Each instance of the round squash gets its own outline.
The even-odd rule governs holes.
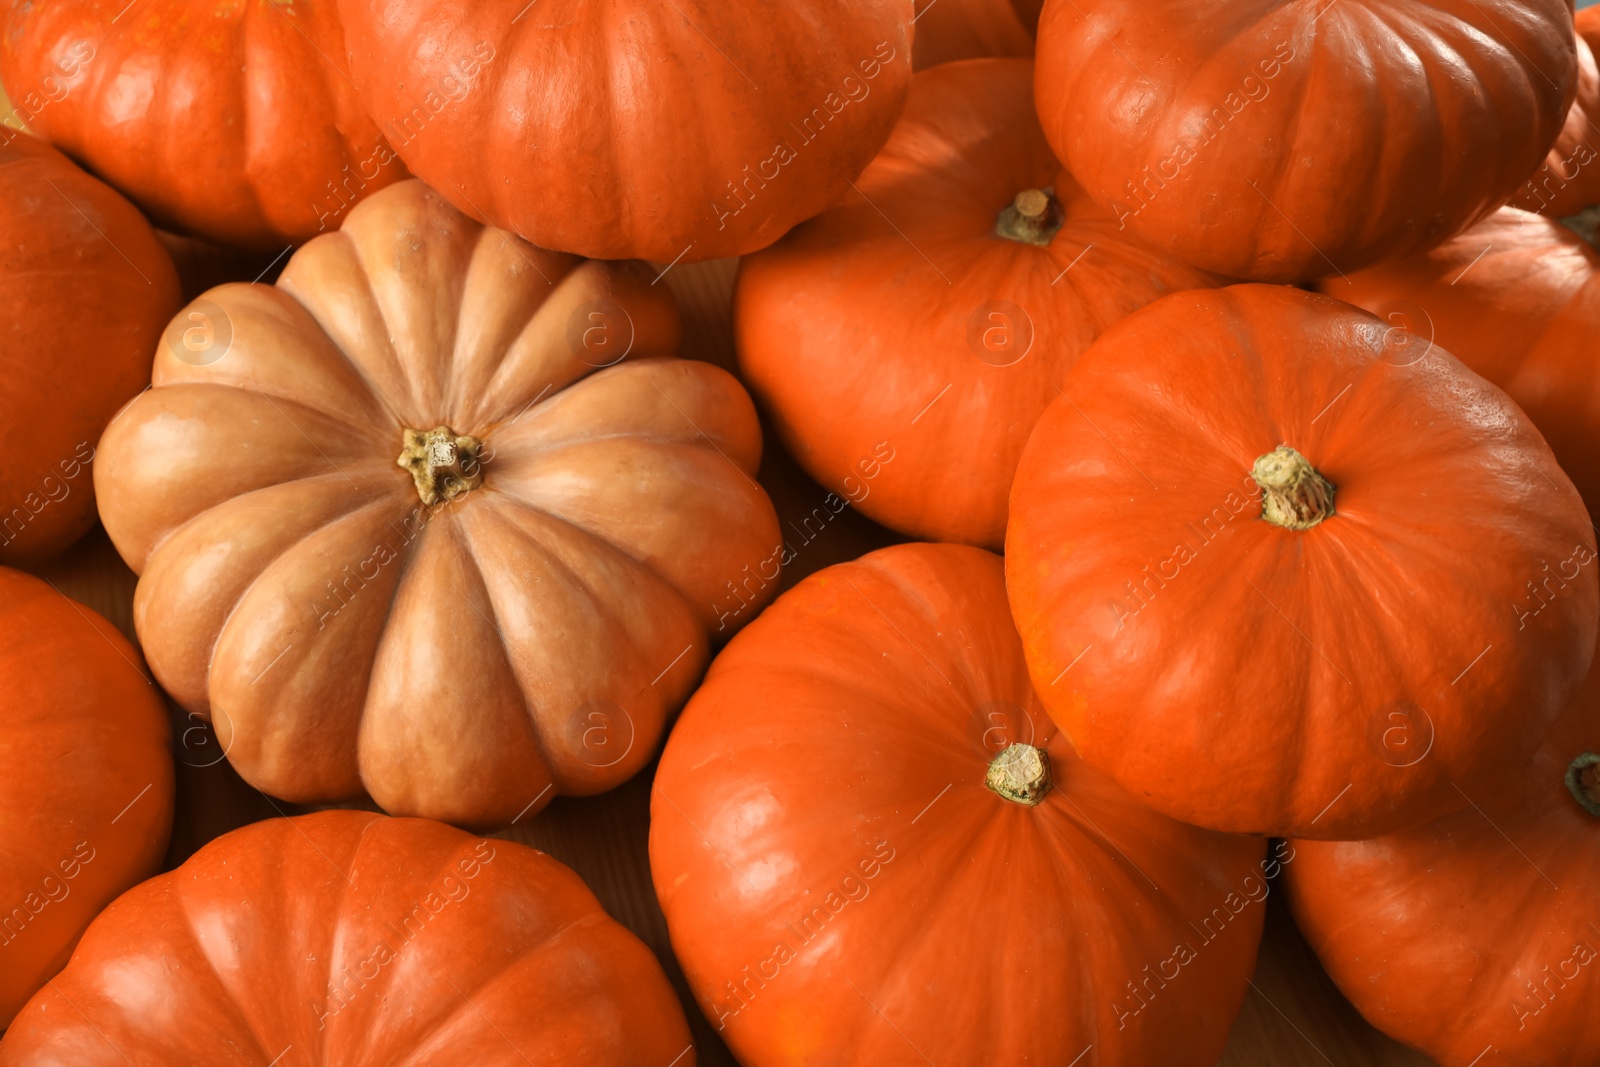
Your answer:
[[[1539,168],[1512,199],[1513,206],[1557,219],[1575,215],[1600,202],[1600,131],[1592,124],[1600,115],[1600,72],[1593,54],[1593,47],[1600,43],[1600,8],[1590,7],[1578,12],[1575,20],[1578,75],[1576,94],[1557,139]]]
[[[1014,59],[975,59],[917,74],[909,103],[889,143],[857,182],[862,196],[849,198],[742,263],[735,298],[735,330],[742,376],[771,415],[783,442],[811,474],[878,522],[919,537],[999,547],[1004,537],[1010,479],[1034,421],[1058,392],[1065,371],[1105,327],[1169,291],[1214,284],[1210,277],[1128,239],[1056,163],[1033,115],[1031,62]]]
[[[1567,0],[1373,0],[1355,4],[1296,0],[1214,0],[1153,4],[1145,0],[1056,0],[1045,7],[1038,32],[1037,98],[1041,122],[1051,144],[1081,184],[1135,235],[1211,271],[1234,277],[1285,282],[1356,270],[1385,258],[1419,253],[1451,237],[1510,198],[1535,170],[1556,138],[1575,92],[1578,67]]]
[[[608,916],[578,876],[543,853],[511,842],[478,838],[437,823],[346,810],[255,823],[211,842],[180,867],[127,892],[90,927],[67,969],[22,1012],[0,1045],[0,1066],[72,1064],[76,1067],[288,1063],[323,1067],[385,1067],[403,1063],[460,1067],[547,1067],[580,1063],[597,1067],[693,1066],[695,1057],[683,1012],[656,959],[639,940]]]
[[[1000,1063],[1062,1067],[1092,1059],[1097,1065],[1212,1065],[1220,1055],[1254,965],[1274,859],[1263,859],[1262,841],[1211,833],[1162,818],[1078,758],[1033,694],[1006,601],[1001,560],[967,546],[911,544],[889,547],[812,575],[777,601],[720,654],[670,736],[652,788],[650,852],[652,875],[680,962],[701,1007],[740,1061],[750,1067],[785,1064]]]
[[[172,825],[174,785],[168,718],[159,693],[145,675],[137,651],[108,621],[34,577],[0,566],[0,734],[0,957],[0,1029],[4,1028],[32,994],[61,969],[89,922],[116,896],[158,869]]]
[[[1084,758],[1166,814],[1218,830],[1333,839],[1369,837],[1436,818],[1466,803],[1453,783],[1475,780],[1529,754],[1590,666],[1597,624],[1596,538],[1581,500],[1534,427],[1510,399],[1445,352],[1341,302],[1286,287],[1247,285],[1174,294],[1115,325],[1080,360],[1024,450],[1012,492],[1006,559],[1009,592],[1038,694]]]
[[[368,107],[411,169],[464,212],[544,246],[602,259],[643,258],[665,264],[739,255],[765,246],[842,195],[886,139],[905,100],[911,69],[912,0],[798,0],[751,9],[717,0],[600,0],[494,0],[465,6],[452,0],[340,0],[354,76]]]
[[[0,30],[0,75],[20,116],[34,129],[126,194],[162,226],[223,243],[274,250],[336,228],[349,205],[407,173],[361,105],[347,71],[343,37],[334,0],[238,0],[230,3],[190,0],[51,0],[11,5]]]
[[[1594,670],[1534,759],[1521,768],[1502,767],[1497,777],[1461,783],[1474,806],[1422,828],[1361,842],[1296,842],[1297,862],[1285,868],[1296,921],[1335,982],[1373,1025],[1449,1067],[1496,1063],[1580,1065],[1600,1062],[1600,918],[1594,905],[1600,878],[1600,674]]]
[[[503,824],[532,813],[559,794],[602,792],[650,760],[667,718],[703,671],[712,635],[745,621],[716,608],[735,586],[758,603],[771,589],[748,578],[781,541],[771,503],[754,480],[762,443],[753,405],[731,375],[707,363],[672,359],[680,336],[675,302],[638,264],[602,264],[542,250],[466,219],[418,181],[389,187],[351,210],[341,230],[308,243],[291,258],[276,286],[232,284],[213,289],[175,318],[157,355],[153,388],[124,410],[103,439],[96,480],[107,532],[136,573],[135,624],[156,677],[186,709],[211,718],[234,766],[252,786],[296,802],[330,802],[367,793],[388,811],[472,824]]]
[[[1594,514],[1600,514],[1600,378],[1595,349],[1600,333],[1600,256],[1589,242],[1561,224],[1512,208],[1505,208],[1426,255],[1319,282],[1321,291],[1362,307],[1444,349],[1505,390],[1537,426]]]
[[[117,410],[149,383],[152,353],[163,326],[180,304],[178,279],[170,258],[145,220],[129,203],[43,142],[0,126],[0,355],[6,382],[0,389],[0,563],[29,565],[48,559],[78,539],[96,521],[91,468],[101,431]]]
[[[1024,14],[1009,0],[934,0],[921,8],[914,21],[913,68],[917,70],[956,60],[989,56],[1012,57],[1031,57],[1033,53],[1033,28],[1036,22],[1024,25]]]

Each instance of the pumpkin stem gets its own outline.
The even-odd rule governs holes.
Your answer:
[[[1262,519],[1295,531],[1309,529],[1335,513],[1334,502],[1336,487],[1319,473],[1305,457],[1287,445],[1281,445],[1274,450],[1258,458],[1253,465],[1250,475],[1262,490]]]
[[[1017,194],[1013,202],[1000,212],[996,225],[997,235],[1014,241],[1047,247],[1065,222],[1064,211],[1050,189],[1027,189]]]
[[[1579,804],[1592,815],[1600,818],[1600,754],[1586,752],[1574,759],[1568,768],[1565,778],[1566,784]]]
[[[1600,248],[1600,205],[1590,205],[1576,215],[1560,219],[1561,224],[1576,233],[1592,246]]]
[[[1024,743],[1017,743],[1009,746],[994,758],[987,771],[986,786],[1008,800],[1029,806],[1038,805],[1053,785],[1046,751]]]
[[[479,486],[483,480],[482,466],[479,459],[482,444],[474,437],[457,435],[447,427],[439,426],[426,432],[403,429],[403,447],[396,464],[412,474],[418,494],[423,503],[430,506],[451,499]]]

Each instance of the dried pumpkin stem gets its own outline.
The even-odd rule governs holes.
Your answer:
[[[1047,247],[1065,222],[1064,211],[1050,189],[1028,189],[1017,194],[1012,203],[1000,212],[996,225],[996,233],[1000,236],[1014,241]]]
[[[994,758],[987,771],[986,786],[1008,800],[1029,806],[1037,805],[1051,789],[1052,781],[1048,757],[1045,751],[1023,743],[1011,744]]]
[[[1253,465],[1250,475],[1262,490],[1262,519],[1292,530],[1310,529],[1335,513],[1334,502],[1336,487],[1319,473],[1305,457],[1287,445],[1281,445],[1273,451],[1258,458]]]
[[[483,480],[482,465],[480,461],[481,443],[473,436],[457,435],[447,427],[440,426],[426,432],[409,429],[402,430],[403,447],[396,464],[412,474],[418,494],[423,503],[430,506],[450,500],[480,485]]]
[[[1565,779],[1568,787],[1579,804],[1592,815],[1600,818],[1600,754],[1586,752],[1574,759],[1569,766]]]

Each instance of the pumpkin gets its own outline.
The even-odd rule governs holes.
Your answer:
[[[698,1002],[741,1063],[754,1067],[782,1064],[1023,1063],[1063,1067],[1092,1058],[1100,1065],[1213,1064],[1220,1055],[1254,966],[1274,859],[1264,859],[1262,841],[1211,833],[1162,818],[1075,756],[1068,738],[1050,722],[1029,683],[997,556],[968,546],[911,544],[885,548],[814,574],[783,596],[723,650],[671,734],[652,786],[650,868],[678,958]]]
[[[200,0],[143,0],[135,8],[123,0],[54,0],[10,5],[0,32],[0,74],[21,119],[132,199],[161,225],[222,243],[275,250],[336,228],[348,205],[405,176],[405,169],[360,104],[346,69],[344,41],[333,0],[246,0],[223,4]]]
[[[1220,830],[1330,839],[1368,837],[1422,823],[1465,804],[1454,783],[1474,780],[1528,754],[1590,666],[1597,623],[1596,539],[1581,500],[1534,427],[1506,395],[1446,353],[1347,304],[1287,287],[1248,285],[1170,295],[1104,333],[1068,375],[1063,394],[1042,416],[1018,465],[1006,544],[1007,584],[1037,691],[1084,759],[1168,815]]]
[[[913,69],[918,70],[950,61],[988,56],[1031,57],[1033,53],[1032,26],[1036,25],[1037,13],[1031,26],[1023,23],[1024,14],[1009,0],[935,0],[920,9],[914,20]]]
[[[577,875],[541,852],[507,841],[478,838],[434,822],[346,810],[256,823],[212,841],[181,866],[128,892],[91,925],[67,969],[21,1013],[0,1046],[0,1064],[151,1065],[272,1062],[367,1067],[404,1063],[622,1067],[695,1064],[685,1017],[657,961],[643,944],[607,915]]]
[[[0,727],[5,739],[0,746],[0,908],[0,1029],[4,1028],[32,994],[61,969],[90,920],[116,896],[158,868],[173,821],[174,784],[167,712],[130,643],[107,621],[37,578],[0,566]]]
[[[644,0],[542,0],[498,0],[465,6],[451,0],[340,0],[354,76],[368,107],[411,170],[463,211],[543,246],[603,259],[644,258],[665,264],[737,255],[765,246],[839,197],[883,144],[906,98],[911,70],[911,0],[804,0],[764,6],[756,19],[746,7],[713,0],[682,0],[666,5]]]
[[[1507,392],[1536,424],[1593,513],[1600,513],[1600,381],[1596,373],[1595,342],[1600,335],[1600,256],[1589,242],[1561,224],[1508,207],[1428,254],[1318,283],[1321,291],[1361,306],[1454,355]]]
[[[1033,113],[1030,62],[1016,59],[975,59],[916,74],[910,101],[889,143],[858,181],[859,192],[742,263],[735,296],[735,328],[742,376],[771,415],[783,442],[813,476],[875,520],[918,537],[999,547],[1004,538],[1010,480],[1032,424],[1057,393],[1062,375],[1103,328],[1168,291],[1213,284],[1209,277],[1125,238],[1108,215],[1084,195],[1051,155]]]
[[[1531,762],[1503,767],[1497,777],[1461,783],[1473,806],[1422,828],[1359,842],[1296,842],[1296,862],[1284,868],[1296,920],[1332,978],[1373,1025],[1449,1067],[1468,1067],[1471,1063],[1586,1064],[1600,1062],[1600,1015],[1594,1010],[1600,985],[1600,933],[1594,895],[1600,872],[1600,671],[1595,670]]]
[[[139,578],[134,619],[156,678],[186,709],[210,719],[236,770],[259,790],[300,803],[370,797],[391,812],[498,826],[534,813],[555,795],[596,793],[625,780],[651,758],[665,719],[686,697],[706,663],[711,637],[746,620],[716,607],[736,588],[757,605],[771,590],[752,576],[781,541],[771,503],[753,479],[762,443],[753,405],[731,375],[707,363],[673,359],[680,333],[675,302],[638,264],[602,264],[542,250],[466,219],[416,180],[392,186],[352,209],[340,231],[311,241],[292,257],[276,286],[221,285],[177,316],[155,360],[154,388],[131,403],[106,432],[96,473],[106,531]]]
[[[7,381],[0,391],[0,562],[27,565],[49,559],[81,536],[96,520],[91,470],[100,433],[117,409],[149,382],[152,351],[164,325],[179,304],[178,280],[172,262],[147,223],[127,201],[34,137],[0,126],[0,353]]]
[[[1600,43],[1600,9],[1584,8],[1575,18],[1578,77],[1575,98],[1555,143],[1538,169],[1512,199],[1513,206],[1554,218],[1576,215],[1600,201],[1600,137],[1593,126],[1593,118],[1600,115],[1600,72],[1593,55],[1593,46]]]
[[[1220,275],[1284,283],[1359,269],[1382,259],[1419,253],[1458,233],[1511,197],[1537,167],[1559,133],[1578,80],[1570,8],[1565,0],[1375,0],[1359,4],[1234,0],[1156,4],[1141,0],[1057,0],[1045,6],[1038,32],[1036,90],[1041,123],[1058,155],[1083,186],[1135,235]]]

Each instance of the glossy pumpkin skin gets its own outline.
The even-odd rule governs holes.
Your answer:
[[[346,70],[344,44],[334,0],[250,0],[221,4],[206,0],[143,0],[133,9],[123,0],[38,0],[11,5],[0,35],[0,79],[29,125],[135,201],[162,226],[228,244],[275,250],[337,228],[347,206],[407,173],[362,107]]]
[[[1600,939],[1594,889],[1600,882],[1600,817],[1582,808],[1563,779],[1574,757],[1600,751],[1600,671],[1594,671],[1533,760],[1513,773],[1462,785],[1476,805],[1422,828],[1363,842],[1295,842],[1296,861],[1286,867],[1291,902],[1298,925],[1341,990],[1373,1025],[1449,1067],[1478,1063],[1581,1064],[1600,1062]]]
[[[0,360],[4,363],[5,385],[0,390],[0,564],[32,565],[56,555],[85,533],[95,520],[91,467],[100,433],[117,410],[149,382],[152,350],[165,322],[179,305],[178,280],[169,256],[133,206],[49,146],[25,134],[0,127]]]
[[[1034,48],[1033,29],[1037,22],[1037,12],[1032,23],[1024,23],[1025,14],[1009,0],[936,0],[919,11],[914,25],[913,68],[919,71],[938,64],[977,57],[1032,57]]]
[[[1512,396],[1539,429],[1594,514],[1600,512],[1600,377],[1596,373],[1595,342],[1600,335],[1600,255],[1582,238],[1559,223],[1507,207],[1427,255],[1320,282],[1321,291],[1361,306],[1449,351]]]
[[[1600,202],[1600,135],[1594,127],[1595,118],[1600,116],[1600,71],[1594,59],[1593,47],[1600,42],[1600,10],[1586,8],[1577,13],[1575,20],[1578,77],[1575,97],[1557,139],[1539,168],[1511,199],[1512,206],[1556,219],[1578,214],[1585,208]]]
[[[32,576],[0,566],[0,732],[0,886],[0,1028],[4,1028],[32,994],[61,969],[90,920],[116,896],[159,868],[171,827],[174,791],[167,713],[158,692],[144,675],[137,651],[108,621]]]
[[[1333,5],[1292,0],[1190,0],[1152,5],[1144,0],[1052,0],[1043,11],[1038,36],[1037,96],[1041,122],[1059,156],[1083,186],[1138,237],[1220,275],[1283,283],[1359,269],[1383,258],[1419,253],[1458,233],[1511,197],[1537,167],[1560,130],[1578,78],[1570,9],[1565,0],[1387,0]]]
[[[340,0],[353,72],[368,107],[410,168],[463,211],[544,246],[602,259],[642,258],[664,264],[738,255],[766,246],[841,195],[886,140],[907,93],[911,68],[912,0],[809,0],[764,6],[757,20],[746,8],[713,0],[680,0],[673,6],[635,0],[540,0],[496,0],[466,7],[451,0]]]
[[[97,480],[106,530],[140,580],[133,609],[142,644],[163,687],[188,709],[211,718],[234,766],[258,789],[300,803],[368,795],[389,811],[470,824],[503,824],[534,813],[555,795],[598,793],[624,780],[650,759],[666,718],[687,695],[705,665],[713,632],[735,626],[713,606],[781,541],[771,504],[753,480],[762,444],[753,406],[733,377],[706,363],[672,359],[680,334],[675,303],[640,264],[598,264],[538,249],[467,220],[418,181],[389,188],[354,208],[341,231],[311,242],[292,257],[277,286],[218,286],[175,318],[156,360],[155,387],[124,410],[102,442]],[[412,475],[397,465],[404,431],[440,428],[480,441],[479,487],[426,505]]]
[[[512,842],[482,839],[433,822],[346,810],[256,823],[215,840],[181,866],[125,894],[93,924],[64,973],[32,1000],[0,1044],[0,1063],[9,1067],[210,1067],[288,1063],[333,1067],[440,1065],[648,1067],[695,1063],[686,1021],[660,966],[646,947],[607,915],[577,875],[544,854]]]
[[[1107,214],[1087,198],[1055,160],[1034,118],[1029,61],[980,58],[917,74],[910,101],[889,143],[857,182],[863,197],[851,196],[769,248],[742,261],[735,297],[735,329],[742,375],[771,416],[787,447],[814,477],[884,525],[921,537],[999,548],[1004,538],[1009,484],[1027,435],[1074,361],[1104,328],[1166,292],[1213,284],[1211,277],[1126,239]],[[1044,247],[998,235],[997,218],[1027,189],[1054,189],[1063,224]]]
[[[1336,300],[1283,287],[1247,285],[1170,296],[1112,327],[1080,361],[1034,431],[1013,484],[1006,559],[1009,592],[1039,695],[1084,758],[1166,814],[1215,829],[1328,839],[1358,839],[1416,825],[1464,805],[1456,786],[1528,755],[1589,667],[1596,628],[1595,536],[1580,498],[1529,420],[1507,396],[1439,349]],[[1304,530],[1267,521],[1254,464],[1288,444],[1335,487],[1331,514]]]
[[[883,549],[807,577],[729,644],[673,729],[652,788],[651,871],[678,958],[703,1010],[742,1063],[755,1067],[826,1062],[839,1065],[921,1062],[1071,1064],[1091,1042],[1100,1065],[1213,1064],[1220,1054],[1255,962],[1267,890],[1261,841],[1214,834],[1164,819],[1077,758],[1033,694],[1006,602],[1001,560],[967,546],[910,544]],[[991,759],[1015,743],[1047,751],[1054,784],[1035,807],[1009,800],[984,785]]]

